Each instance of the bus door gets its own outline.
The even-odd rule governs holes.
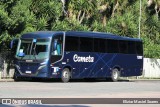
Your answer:
[[[51,73],[50,71],[51,75],[58,77],[55,75],[61,74],[60,71],[60,70],[62,67],[62,61],[63,59],[62,58],[64,53],[63,50],[63,42],[64,44],[63,39],[64,38],[63,33],[61,34],[57,34],[53,36],[51,50],[51,58],[50,56],[51,60],[50,58],[51,66]]]

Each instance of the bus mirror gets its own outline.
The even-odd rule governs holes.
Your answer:
[[[13,39],[10,44],[10,48],[12,49],[12,48],[17,46],[18,44],[19,39]]]

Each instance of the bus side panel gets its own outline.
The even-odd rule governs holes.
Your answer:
[[[138,58],[138,56],[136,55],[118,54],[117,55],[115,59],[112,63],[113,68],[115,67],[113,66],[118,66],[120,67],[121,75],[122,77],[133,76],[138,76],[142,75],[143,63],[143,57]]]
[[[78,52],[65,52],[65,54],[62,62],[62,66],[64,67],[66,66],[71,67],[72,73],[72,78],[100,78],[111,77],[111,72],[113,68],[117,68],[118,67],[121,73],[121,76],[125,76],[123,77],[130,76],[139,76],[142,74],[143,62],[143,57],[142,59],[137,57],[137,55],[118,54],[104,53],[103,54],[97,53]],[[93,57],[94,58],[93,62],[89,62],[87,58],[86,60],[84,59],[89,57]]]
[[[103,59],[102,61],[101,57],[103,54],[88,53],[84,52],[65,52],[68,54],[65,54],[64,61],[64,63],[65,61],[67,66],[67,64],[70,65],[72,68],[72,78],[97,78],[98,76],[97,70],[99,73],[101,69],[104,64]]]
[[[98,58],[97,55],[96,57],[94,53],[87,53],[79,52],[78,55],[80,57],[85,57],[86,58],[86,62],[84,61],[83,63],[83,60],[79,62],[74,62],[80,65],[81,67],[80,66],[80,71],[78,76],[81,78],[94,78],[94,74],[95,74],[94,70],[96,67],[96,63],[98,62],[96,62]],[[87,62],[87,58],[88,56],[88,60]],[[91,57],[92,59],[93,60],[90,59]]]
[[[138,76],[142,75],[143,65],[143,58],[141,59],[140,57],[140,59],[136,56],[138,55],[129,55],[127,56],[127,55],[125,56],[129,58],[127,58],[125,63],[127,64],[127,69],[124,74],[126,75],[123,75],[127,77],[128,76]]]
[[[100,53],[102,54],[98,53],[95,53],[95,54],[97,57],[96,61],[95,59],[95,64],[94,69],[92,69],[94,73],[93,75],[92,73],[92,77],[95,78],[101,78],[105,77],[105,73],[109,72],[103,68],[106,66],[106,61],[108,60],[105,60],[105,58],[106,54]]]
[[[111,57],[115,58],[114,57],[114,54],[111,54],[109,57],[108,54],[91,53],[83,52],[65,52],[65,56],[63,62],[66,62],[66,65],[70,65],[72,68],[72,78],[102,78],[110,75],[109,69],[113,59]],[[91,59],[89,58],[94,58],[93,60],[89,60]],[[103,68],[107,67],[107,70]],[[86,59],[86,60],[84,59],[85,57]],[[89,59],[87,59],[88,57]]]

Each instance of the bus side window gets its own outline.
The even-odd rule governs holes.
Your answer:
[[[64,37],[58,36],[54,38],[53,43],[51,55],[62,55],[63,47],[63,39],[62,38]]]
[[[57,48],[57,43],[58,45],[57,41],[58,43],[58,39],[54,38],[52,45],[52,50],[51,55],[58,55]]]
[[[128,54],[136,54],[136,49],[135,42],[133,41],[128,41]]]
[[[106,47],[106,41],[108,40],[104,39],[99,39],[99,48],[98,46],[99,52],[104,53],[105,53],[107,48]]]
[[[68,51],[79,51],[79,37],[77,37],[67,36],[65,42],[66,40],[65,45],[65,50]]]
[[[62,51],[61,44],[57,44],[57,51],[58,55],[61,55]]]
[[[114,40],[108,39],[108,45],[107,43],[108,48],[108,52],[111,53],[119,53],[118,43],[119,41],[118,40]]]
[[[52,49],[52,55],[62,55],[62,44],[60,43],[56,45],[56,49],[54,49],[56,50]]]
[[[83,52],[93,52],[94,51],[93,48],[93,38],[81,37],[80,38],[80,51]]]
[[[63,34],[57,34],[59,35],[55,35],[53,38],[52,43],[51,49],[52,47],[51,52],[51,63],[53,63],[61,59],[62,58],[63,50]]]
[[[99,39],[98,38],[94,38],[94,52],[99,52]]]
[[[143,51],[142,48],[143,50],[142,43],[142,42],[136,42],[136,50],[138,55],[143,55]]]
[[[122,53],[127,54],[128,52],[128,46],[127,41],[121,40],[119,41],[119,45],[120,53]]]

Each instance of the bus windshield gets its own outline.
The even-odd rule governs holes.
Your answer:
[[[37,60],[49,58],[49,49],[50,39],[21,39],[17,50],[16,57],[20,59],[26,59]],[[19,56],[19,53],[23,53],[24,54],[23,56]]]

